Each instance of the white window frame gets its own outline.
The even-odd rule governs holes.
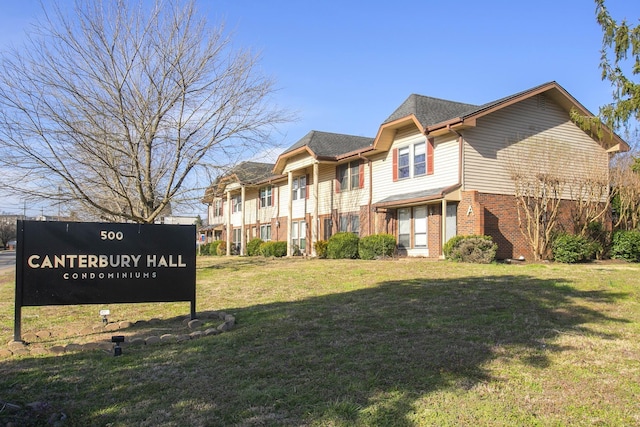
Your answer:
[[[361,171],[360,170],[361,163],[358,159],[350,162],[345,163],[338,166],[338,172],[337,174],[340,186],[340,192],[344,191],[355,190],[360,188]]]
[[[260,225],[260,239],[264,241],[271,241],[271,233],[272,229],[271,228],[271,224],[262,224],[264,225]]]
[[[240,195],[235,195],[237,196],[232,196],[231,200],[232,206],[232,213],[237,213],[242,212],[242,196]]]
[[[427,165],[427,141],[421,141],[406,146],[398,147],[397,174],[398,180],[408,179],[416,177],[421,177],[428,174]],[[419,166],[422,166],[423,171],[418,171]],[[421,155],[423,159],[419,159]]]
[[[269,186],[261,187],[259,191],[260,203],[260,208],[264,208],[273,206],[273,186],[271,185],[267,185]]]
[[[302,200],[306,198],[306,175],[302,175],[295,177],[292,181],[292,200]]]

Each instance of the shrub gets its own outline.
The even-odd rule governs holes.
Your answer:
[[[611,255],[612,258],[621,259],[632,262],[636,262],[640,261],[640,231],[633,230],[631,231],[618,231],[614,233],[612,238]]]
[[[286,256],[287,252],[287,243],[282,241],[269,241],[263,243],[260,247],[260,253],[265,257],[282,257]]]
[[[451,237],[444,245],[443,248],[443,253],[445,257],[445,258],[450,259],[452,254],[453,249],[458,245],[461,241],[470,236],[458,235]]]
[[[356,234],[348,232],[339,232],[329,238],[327,246],[327,257],[333,259],[354,259],[358,258],[358,248],[359,238]]]
[[[314,243],[314,249],[316,253],[317,256],[322,259],[327,258],[327,248],[328,242],[325,240],[319,240]]]
[[[586,261],[593,256],[595,248],[594,243],[585,237],[578,235],[564,233],[557,236],[552,243],[552,253],[555,261],[565,263],[574,263]]]
[[[211,244],[209,243],[204,243],[206,244],[202,244],[199,246],[198,255],[209,255],[209,248]]]
[[[250,256],[257,256],[261,254],[260,251],[260,247],[264,242],[262,239],[258,238],[253,238],[248,242],[247,247],[247,255]]]
[[[223,243],[222,240],[214,240],[213,242],[209,243],[209,255],[224,255],[222,254],[218,254],[218,248],[220,247],[220,243]],[[227,245],[225,242],[224,247],[224,254],[228,253],[227,252]]]
[[[467,236],[455,236],[446,243],[443,249],[446,249],[445,255],[449,259],[456,261],[474,263],[482,263],[486,264],[494,261],[497,249],[497,245],[492,240],[490,236],[472,235]]]
[[[387,234],[376,234],[361,238],[359,242],[358,251],[359,256],[361,259],[370,260],[385,257],[389,257],[393,256],[396,246],[396,240],[394,236]]]
[[[219,242],[218,240],[218,245],[216,249],[216,253],[218,256],[222,256],[226,255],[226,249],[227,245],[226,241],[220,240]]]

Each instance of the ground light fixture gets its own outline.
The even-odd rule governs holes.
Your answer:
[[[122,347],[120,347],[120,343],[124,343],[125,337],[121,335],[116,335],[118,336],[112,336],[111,340],[114,344],[115,342],[114,351],[114,356],[118,356],[122,355]]]
[[[106,309],[103,309],[99,311],[99,314],[102,318],[103,323],[105,326],[108,322],[108,317],[110,314],[110,310]]]

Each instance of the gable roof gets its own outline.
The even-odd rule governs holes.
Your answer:
[[[270,181],[282,177],[279,175],[273,175],[273,170],[274,164],[257,162],[245,161],[232,168],[226,173],[220,176],[205,190],[205,194],[202,200],[205,203],[211,203],[213,198],[222,194],[227,185],[234,182],[247,185],[255,185]]]
[[[573,109],[586,116],[594,116],[588,110],[556,82],[551,81],[479,106],[418,95],[411,95],[380,127],[374,143],[374,149],[379,150],[389,150],[396,130],[407,125],[413,124],[423,133],[434,136],[457,129],[475,126],[477,119],[498,110],[536,95],[543,93],[557,103],[568,113]],[[606,149],[610,151],[625,151],[630,148],[622,139],[603,124],[603,136],[598,142]],[[597,134],[593,129],[592,135]]]
[[[374,142],[373,138],[312,130],[294,144],[287,149],[279,156],[274,169],[275,172],[281,172],[284,168],[287,159],[291,157],[302,153],[306,153],[316,159],[331,160],[336,160],[343,155],[370,148]]]
[[[383,125],[408,116],[413,114],[424,127],[438,123],[461,115],[479,108],[479,106],[471,104],[457,102],[436,98],[415,94],[411,94],[383,123]]]

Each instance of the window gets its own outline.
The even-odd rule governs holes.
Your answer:
[[[328,240],[332,235],[332,230],[333,222],[331,218],[325,218],[324,221],[324,240]]]
[[[403,248],[428,248],[428,214],[427,205],[411,208],[406,208],[398,209],[398,245]]]
[[[304,253],[306,250],[306,221],[293,221],[292,224],[291,236],[292,240],[292,245],[300,251]],[[294,253],[298,251],[294,251]]]
[[[408,178],[410,174],[409,157],[410,147],[403,147],[398,150],[398,179]]]
[[[260,188],[259,192],[260,200],[260,208],[264,208],[266,207],[273,206],[272,190],[272,186],[268,186]]]
[[[433,164],[433,138],[428,138],[428,142],[421,142],[393,150],[393,180],[422,176],[428,174],[433,174],[434,165]]]
[[[271,225],[269,224],[267,225],[261,225],[260,228],[260,239],[266,242],[271,240]]]
[[[344,214],[339,216],[339,232],[351,232],[359,235],[360,218],[358,213],[353,213],[349,214]]]
[[[405,208],[403,209],[398,209],[398,246],[405,248],[409,248],[411,243],[410,241],[411,233],[411,208]]]
[[[421,206],[419,207],[415,207],[413,212],[414,218],[414,247],[419,248],[417,247],[426,248],[427,246],[427,206]]]
[[[414,176],[417,176],[426,174],[426,152],[425,148],[426,144],[424,143],[419,143],[414,145]]]
[[[336,191],[345,191],[363,188],[364,184],[364,178],[362,169],[363,165],[362,161],[353,161],[344,164],[338,165],[336,171],[336,178],[337,180]]]
[[[241,244],[242,232],[241,228],[234,228],[233,231],[233,243],[232,252],[235,254],[240,254],[241,250]]]
[[[213,212],[213,216],[217,216],[218,217],[223,215],[223,203],[221,199],[217,199],[214,201]]]
[[[232,213],[241,212],[242,210],[242,200],[241,195],[237,195],[232,197]]]
[[[293,178],[292,185],[292,200],[306,199],[306,177],[305,175]]]

